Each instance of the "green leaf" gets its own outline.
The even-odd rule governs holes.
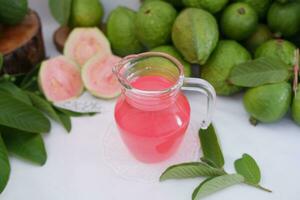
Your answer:
[[[49,6],[51,13],[57,22],[58,22],[62,25],[64,25],[68,24],[69,19],[71,14],[71,10],[72,0],[49,0]]]
[[[47,155],[42,137],[39,133],[33,133],[21,131],[19,130],[6,127],[0,127],[0,129],[2,133],[3,139],[7,147],[8,151],[9,151],[27,160],[31,161],[40,165],[44,165],[47,159]]]
[[[3,56],[1,52],[0,54],[0,70],[2,70],[3,64]]]
[[[35,108],[26,104],[23,102],[16,99],[9,95],[5,92],[0,91],[0,125],[8,126],[9,127],[19,129],[25,131],[38,133],[49,132],[50,128],[50,123],[48,119],[39,111]]]
[[[88,113],[77,112],[61,108],[57,108],[56,106],[56,110],[57,110],[71,117],[75,117],[88,116],[92,116],[98,113],[94,112],[86,112]]]
[[[67,131],[68,132],[70,132],[72,128],[71,120],[70,116],[67,115],[63,113],[59,112],[58,113],[58,114],[62,123],[62,124]]]
[[[219,177],[210,178],[201,183],[194,191],[192,195],[192,200],[198,200],[211,194],[219,191],[234,185],[241,183],[244,181],[244,177],[238,174],[227,174],[229,175],[217,176]]]
[[[39,96],[34,93],[30,92],[27,92],[27,93],[31,100],[33,105],[40,110],[49,116],[50,118],[59,123],[69,132],[70,132],[71,128],[71,123],[70,119],[67,119],[67,117],[62,115],[61,113],[55,110],[51,103]],[[62,118],[64,119],[61,119]]]
[[[260,170],[256,162],[251,156],[247,154],[243,154],[242,158],[239,159],[234,162],[236,163],[234,163],[236,171],[245,178],[245,182],[256,185],[257,184],[260,182],[261,176]]]
[[[9,179],[10,173],[10,165],[6,148],[0,133],[0,194],[2,193],[6,186]]]
[[[0,90],[9,94],[20,101],[21,101],[29,105],[32,105],[30,100],[26,93],[22,90],[12,83],[7,81],[0,83]]]
[[[38,75],[40,68],[41,64],[37,64],[34,69],[30,72],[23,76],[23,77],[18,85],[19,85],[21,89],[32,91],[39,91],[38,80]]]
[[[207,162],[207,164],[211,165],[211,166],[219,168],[223,168],[224,164],[224,159],[223,154],[220,147],[216,133],[214,128],[212,124],[206,129],[207,130],[201,129],[199,131],[199,135],[201,146],[203,153],[204,156],[203,156],[202,160]]]
[[[217,169],[210,166],[205,163],[197,162],[192,162],[190,163],[184,163],[176,165],[171,166],[165,170],[161,176],[160,177],[160,181],[163,181],[169,179],[182,179],[187,178],[204,177],[208,177],[219,176],[225,174],[224,170]]]
[[[279,59],[266,57],[261,57],[261,58],[236,65],[232,70],[229,78],[229,82],[235,85],[245,87],[254,87],[266,84],[283,82],[290,78],[291,74],[289,70],[289,66]]]

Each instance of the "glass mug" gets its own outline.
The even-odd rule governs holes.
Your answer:
[[[176,151],[181,143],[190,121],[190,105],[186,97],[181,90],[195,91],[207,97],[206,114],[205,118],[201,123],[201,128],[207,128],[211,121],[211,116],[215,106],[216,93],[214,89],[209,83],[204,80],[196,78],[184,78],[183,67],[181,63],[176,59],[168,54],[155,52],[150,52],[141,54],[126,56],[112,69],[122,87],[122,93],[115,106],[114,114],[116,123],[124,143],[132,154],[136,159],[145,163],[153,163],[165,160],[172,156]]]

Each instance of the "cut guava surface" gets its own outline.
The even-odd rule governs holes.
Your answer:
[[[71,33],[68,38],[65,45],[64,50],[64,55],[74,60],[79,66],[83,66],[88,60],[96,54],[100,52],[104,55],[110,55],[111,53],[110,43],[109,42],[103,33],[97,28],[75,28]]]
[[[113,67],[122,59],[114,55],[109,55],[109,56],[99,53],[89,60],[82,68],[81,74],[84,85],[87,90],[93,95],[97,97],[108,99],[116,97],[120,94],[121,90],[121,86],[116,77],[112,71]]]
[[[40,87],[43,93],[48,100],[52,102],[60,102],[69,100],[73,99],[77,97],[82,93],[83,89],[83,83],[81,78],[80,69],[76,63],[70,59],[64,56],[59,56],[42,62],[41,67],[39,73],[39,81]]]

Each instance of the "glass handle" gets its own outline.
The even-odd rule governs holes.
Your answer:
[[[201,128],[206,129],[207,129],[211,122],[212,115],[214,111],[215,107],[216,98],[216,94],[215,90],[211,84],[206,81],[202,79],[196,78],[185,78],[184,81],[184,83],[182,87],[182,90],[191,91],[197,92],[203,94],[207,97],[206,114],[206,115],[203,121],[201,121]]]

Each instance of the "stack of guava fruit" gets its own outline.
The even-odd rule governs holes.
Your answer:
[[[252,122],[262,122],[269,123],[278,121],[292,108],[292,116],[295,122],[300,124],[300,96],[297,92],[298,76],[298,64],[296,51],[300,44],[300,0],[143,0],[140,7],[137,11],[121,5],[110,12],[106,23],[106,27],[104,31],[110,43],[113,52],[108,55],[114,54],[121,57],[148,51],[153,51],[167,53],[178,59],[184,65],[184,72],[186,76],[197,76],[209,81],[214,87],[218,95],[230,96],[245,90],[244,104],[247,111],[251,116]],[[68,39],[64,52],[68,58],[76,61],[78,65],[85,66],[84,62],[93,63],[90,59],[88,62],[85,58],[93,48],[91,43],[80,41],[81,37]],[[73,0],[67,25],[73,28],[80,26],[99,26],[99,16],[95,14],[88,19],[95,19],[95,23],[74,23],[75,19],[80,21],[82,9],[88,9],[88,4],[83,4],[83,0]],[[93,73],[83,69],[83,80],[87,89],[95,93],[87,84],[94,80],[92,85],[100,87],[107,84],[103,77],[96,79],[97,75],[90,77]],[[255,72],[260,81],[252,80],[253,84],[238,84],[230,79],[234,70],[235,77],[239,71],[244,70],[242,77],[248,82]],[[286,66],[282,74],[289,73],[287,77],[283,78],[278,75],[282,66]],[[199,68],[201,74],[192,74],[192,69]],[[252,70],[248,77],[245,71]],[[78,35],[84,34],[83,27]],[[98,13],[103,14],[103,9],[99,9]],[[105,70],[97,69],[97,74]],[[96,41],[102,43],[99,38],[95,37]],[[256,67],[251,68],[251,61]],[[106,97],[100,93],[96,96]],[[258,68],[259,64],[264,67]]]
[[[98,28],[89,27],[91,28],[74,28],[69,36],[64,48],[64,54],[44,61],[41,65],[39,72],[39,83],[40,87],[48,101],[53,102],[62,102],[71,100],[80,96],[84,88],[85,88],[93,95],[100,98],[109,99],[116,97],[120,94],[121,88],[117,79],[112,72],[112,68],[121,58],[112,54],[109,42],[103,33]]]
[[[121,56],[148,51],[155,51],[167,53],[179,59],[183,63],[186,76],[191,76],[191,66],[199,65],[201,73],[196,75],[210,82],[214,87],[218,95],[225,96],[230,96],[245,90],[244,104],[251,117],[251,122],[262,122],[269,123],[278,121],[292,108],[292,115],[295,122],[300,124],[300,94],[297,93],[294,79],[298,79],[298,75],[293,78],[291,72],[296,71],[299,63],[295,61],[297,57],[295,53],[300,41],[300,0],[294,0],[174,0],[144,0],[138,11],[122,6],[117,7],[109,14],[106,33],[115,54]],[[284,64],[290,74],[289,78],[269,81],[265,80],[255,86],[247,87],[235,84],[229,80],[233,68],[267,57],[266,66],[273,64],[282,66]],[[270,79],[271,68],[268,73],[256,72],[261,79]],[[293,95],[292,88],[294,82],[295,95]],[[272,62],[273,58],[281,63]]]

